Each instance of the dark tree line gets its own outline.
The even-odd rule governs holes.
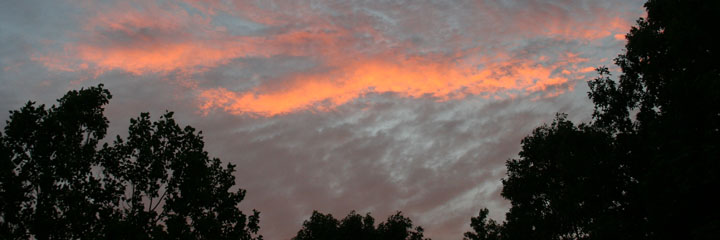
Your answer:
[[[375,228],[375,220],[369,213],[363,216],[353,211],[341,220],[337,220],[330,214],[324,214],[314,211],[310,219],[305,221],[302,228],[292,240],[366,240],[370,239],[385,240],[426,240],[423,235],[423,228],[418,226],[413,229],[413,223],[409,218],[405,217],[399,212],[391,216],[384,222],[379,223]]]
[[[720,158],[720,67],[719,40],[713,33],[718,26],[717,14],[720,10],[720,1],[684,0],[650,0],[645,5],[648,16],[640,19],[627,35],[626,51],[614,60],[623,72],[615,81],[607,68],[598,68],[600,77],[590,82],[589,96],[595,105],[592,123],[575,125],[560,114],[552,124],[539,127],[523,140],[519,158],[507,161],[508,175],[503,181],[502,195],[512,203],[503,225],[487,220],[487,209],[482,210],[472,221],[473,232],[466,233],[466,239],[715,239],[720,235]]]

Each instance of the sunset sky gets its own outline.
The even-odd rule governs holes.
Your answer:
[[[240,204],[243,210],[258,209],[261,213],[261,233],[267,240],[291,238],[315,209],[341,218],[353,210],[372,213],[378,222],[398,210],[426,229],[426,236],[438,240],[460,239],[481,207],[490,209],[490,217],[501,221],[510,204],[500,197],[501,178],[505,176],[504,161],[518,154],[521,139],[542,123],[550,122],[556,112],[565,112],[574,121],[588,121],[592,113],[586,82],[596,76],[593,68],[605,65],[615,71],[612,60],[623,50],[625,34],[637,18],[644,16],[641,0],[549,0],[325,1],[139,0],[135,1],[43,0],[0,0],[0,113],[19,108],[28,100],[51,105],[67,91],[104,83],[114,96],[106,110],[113,135],[126,134],[130,119],[145,111],[156,117],[168,110],[176,112],[177,121],[203,131],[209,155],[237,164],[237,186],[247,190],[247,199]]]

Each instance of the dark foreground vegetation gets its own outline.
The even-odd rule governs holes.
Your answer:
[[[305,221],[302,228],[292,240],[336,240],[340,239],[353,240],[375,239],[400,240],[424,240],[422,227],[417,227],[413,229],[412,221],[408,218],[403,216],[399,212],[391,216],[384,222],[380,223],[375,228],[374,218],[368,214],[363,216],[353,211],[341,220],[337,220],[330,214],[323,214],[315,211],[309,220]]]
[[[103,113],[103,107],[111,97],[110,92],[101,85],[78,91],[70,91],[53,106],[47,107],[29,102],[18,111],[11,111],[9,120],[0,139],[0,239],[252,239],[258,230],[259,212],[248,216],[239,211],[238,205],[245,195],[244,190],[231,190],[235,182],[233,165],[222,166],[218,158],[209,158],[201,136],[191,127],[181,128],[173,119],[173,113],[166,113],[157,121],[152,121],[146,112],[131,121],[127,138],[118,137],[110,144],[98,145],[105,136],[109,124]]]
[[[483,210],[471,223],[474,232],[464,234],[467,239],[716,239],[720,236],[720,149],[720,39],[709,33],[718,27],[717,14],[720,10],[720,1],[682,0],[650,0],[645,4],[648,14],[647,19],[640,19],[628,34],[625,52],[614,60],[622,72],[617,81],[613,80],[607,68],[599,68],[600,77],[590,82],[589,98],[596,104],[592,122],[576,125],[561,114],[549,125],[539,127],[523,140],[519,159],[507,161],[508,176],[503,180],[502,195],[512,203],[503,225],[487,219],[487,210]]]
[[[589,96],[595,105],[593,121],[576,125],[561,114],[550,124],[539,127],[523,140],[519,158],[507,161],[508,176],[503,179],[502,195],[511,202],[511,208],[502,224],[489,219],[486,208],[469,222],[473,230],[463,235],[469,240],[552,239],[717,239],[720,234],[720,121],[720,72],[719,39],[713,36],[718,28],[717,15],[720,11],[720,1],[681,0],[651,0],[645,5],[649,16],[640,20],[627,36],[626,51],[615,60],[622,72],[616,80],[604,66],[598,69],[600,76],[591,82]],[[258,239],[259,213],[244,214],[237,208],[246,191],[234,188],[233,165],[222,166],[219,159],[207,157],[201,135],[190,127],[180,128],[169,112],[152,122],[146,112],[131,121],[127,136],[102,145],[109,124],[102,111],[112,95],[101,86],[69,92],[50,108],[30,102],[19,110],[12,112],[0,140],[0,239]],[[398,213],[377,225],[369,213],[364,216],[353,212],[340,221],[331,215],[315,212],[293,239],[369,239],[418,240],[424,238],[422,228],[413,226],[412,221]]]

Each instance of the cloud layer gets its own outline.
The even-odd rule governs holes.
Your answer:
[[[540,0],[489,1],[226,1],[222,0],[148,1],[57,1],[27,0],[0,3],[0,97],[0,110],[14,109],[28,99],[49,103],[70,89],[104,82],[116,96],[107,111],[117,133],[141,110],[158,114],[166,109],[175,110],[180,121],[204,130],[210,153],[239,166],[238,184],[249,191],[243,207],[262,211],[261,232],[269,239],[288,239],[315,208],[341,216],[354,209],[382,218],[400,209],[428,230],[426,234],[434,239],[457,239],[468,228],[469,220],[481,207],[491,207],[491,217],[501,218],[508,204],[498,196],[504,161],[518,153],[520,139],[540,123],[550,121],[555,111],[569,112],[577,121],[589,117],[585,81],[593,78],[595,66],[609,65],[624,43],[624,34],[642,13],[641,1],[562,1]]]
[[[414,98],[430,96],[442,101],[471,95],[512,96],[545,90],[550,86],[559,86],[582,76],[587,66],[576,52],[551,51],[545,55],[525,54],[524,44],[534,41],[550,40],[564,42],[574,41],[586,44],[605,39],[615,40],[614,36],[626,32],[630,27],[621,12],[614,13],[591,2],[574,5],[561,5],[551,2],[529,2],[523,7],[485,2],[364,3],[358,5],[319,1],[302,4],[287,2],[260,3],[256,2],[237,2],[230,4],[214,1],[164,2],[141,1],[113,3],[105,5],[87,4],[86,8],[93,11],[61,52],[33,55],[32,59],[45,64],[49,69],[63,71],[91,71],[96,77],[107,71],[118,70],[138,75],[149,73],[176,73],[182,76],[182,83],[196,90],[202,110],[220,109],[235,114],[270,116],[306,110],[329,110],[370,93],[396,93],[400,96]],[[234,59],[251,58],[269,58],[273,56],[302,58],[313,66],[278,77],[269,83],[261,82],[249,88],[234,86],[198,86],[197,74],[220,68],[241,67],[231,63]],[[231,28],[235,21],[256,27]],[[589,14],[583,19],[572,18],[580,14]],[[498,21],[507,21],[498,27]]]

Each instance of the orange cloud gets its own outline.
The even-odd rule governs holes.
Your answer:
[[[63,54],[41,55],[34,55],[32,60],[43,63],[49,69],[70,72],[88,70],[98,75],[111,70],[120,70],[138,75],[149,73],[167,73],[178,71],[196,73],[225,64],[234,59],[245,57],[267,57],[275,55],[286,55],[303,56],[314,55],[321,56],[340,55],[347,44],[341,40],[342,35],[350,35],[349,31],[331,26],[316,25],[314,31],[304,29],[287,31],[267,36],[236,36],[229,34],[224,27],[214,26],[211,18],[191,14],[179,5],[167,4],[161,7],[149,1],[140,4],[141,8],[127,4],[120,4],[115,11],[101,12],[91,17],[83,28],[85,32],[77,35],[83,40],[66,45]],[[211,5],[200,10],[208,14],[215,14],[215,9],[224,6],[215,1],[189,1],[191,6],[202,7],[206,4]]]
[[[80,40],[65,45],[64,52],[33,56],[32,60],[41,62],[50,69],[70,72],[87,70],[98,75],[110,70],[120,70],[139,75],[146,73],[166,73],[177,70],[190,71],[219,65],[239,56],[244,51],[240,43],[226,38],[222,29],[212,26],[211,19],[190,14],[178,5],[168,4],[160,7],[152,1],[131,3],[123,2],[109,9],[106,5],[102,8],[91,2],[86,2],[88,8],[96,8],[97,13],[89,17],[82,28],[85,32],[73,34]]]
[[[468,94],[483,95],[503,94],[512,91],[531,92],[544,90],[548,87],[568,83],[566,76],[556,76],[553,72],[557,67],[547,67],[528,61],[515,61],[495,64],[483,69],[477,69],[472,66],[465,66],[424,61],[423,59],[407,59],[400,61],[374,60],[358,61],[341,67],[330,73],[295,76],[288,87],[278,90],[257,88],[244,92],[234,92],[224,88],[207,89],[200,92],[201,108],[206,111],[217,108],[235,114],[251,114],[263,116],[271,116],[309,109],[328,110],[363,96],[369,93],[395,93],[403,97],[417,98],[427,96],[435,98],[441,101],[464,96]]]
[[[393,39],[387,32],[373,26],[370,20],[353,22],[351,27],[334,23],[331,19],[314,15],[313,10],[297,6],[302,14],[286,16],[251,4],[229,4],[214,0],[186,0],[184,5],[180,3],[167,3],[161,7],[152,1],[121,4],[110,11],[100,11],[88,19],[77,42],[66,45],[63,56],[33,55],[32,60],[41,62],[49,69],[61,71],[89,71],[98,75],[110,70],[119,70],[138,75],[153,73],[168,74],[179,71],[184,78],[181,85],[198,90],[202,111],[220,109],[235,114],[252,114],[262,116],[271,116],[309,109],[328,110],[371,93],[393,93],[407,98],[431,97],[441,101],[460,98],[468,95],[509,96],[546,90],[550,87],[566,84],[572,79],[578,79],[594,68],[581,65],[589,60],[572,53],[560,53],[556,58],[541,56],[536,61],[531,58],[514,59],[506,54],[494,53],[495,57],[486,57],[482,47],[465,48],[450,45],[440,57],[428,55],[412,41]],[[198,89],[191,79],[195,74],[228,64],[235,59],[247,57],[269,57],[278,55],[308,57],[318,62],[325,71],[309,73],[296,73],[280,80],[283,86],[263,84],[249,90],[233,91],[223,87]],[[629,25],[621,18],[596,19],[589,24],[573,21],[567,21],[567,17],[551,17],[537,26],[536,21],[553,15],[562,9],[549,8],[542,12],[528,12],[512,30],[531,37],[560,37],[570,39],[594,40],[626,31]],[[217,26],[213,19],[220,11],[277,29],[262,35],[232,35],[225,27]],[[457,35],[450,44],[474,42],[465,35]],[[426,26],[415,26],[419,34]],[[553,95],[561,94],[557,89],[553,88]]]
[[[179,43],[175,44],[171,44],[156,48],[145,49],[131,48],[116,48],[106,49],[94,46],[81,46],[77,47],[78,56],[85,62],[90,62],[102,70],[121,69],[128,72],[136,74],[142,74],[146,72],[167,72],[179,69],[184,69],[196,67],[208,67],[216,65],[238,56],[239,50],[231,47],[226,48],[207,46],[202,44],[186,43]]]

